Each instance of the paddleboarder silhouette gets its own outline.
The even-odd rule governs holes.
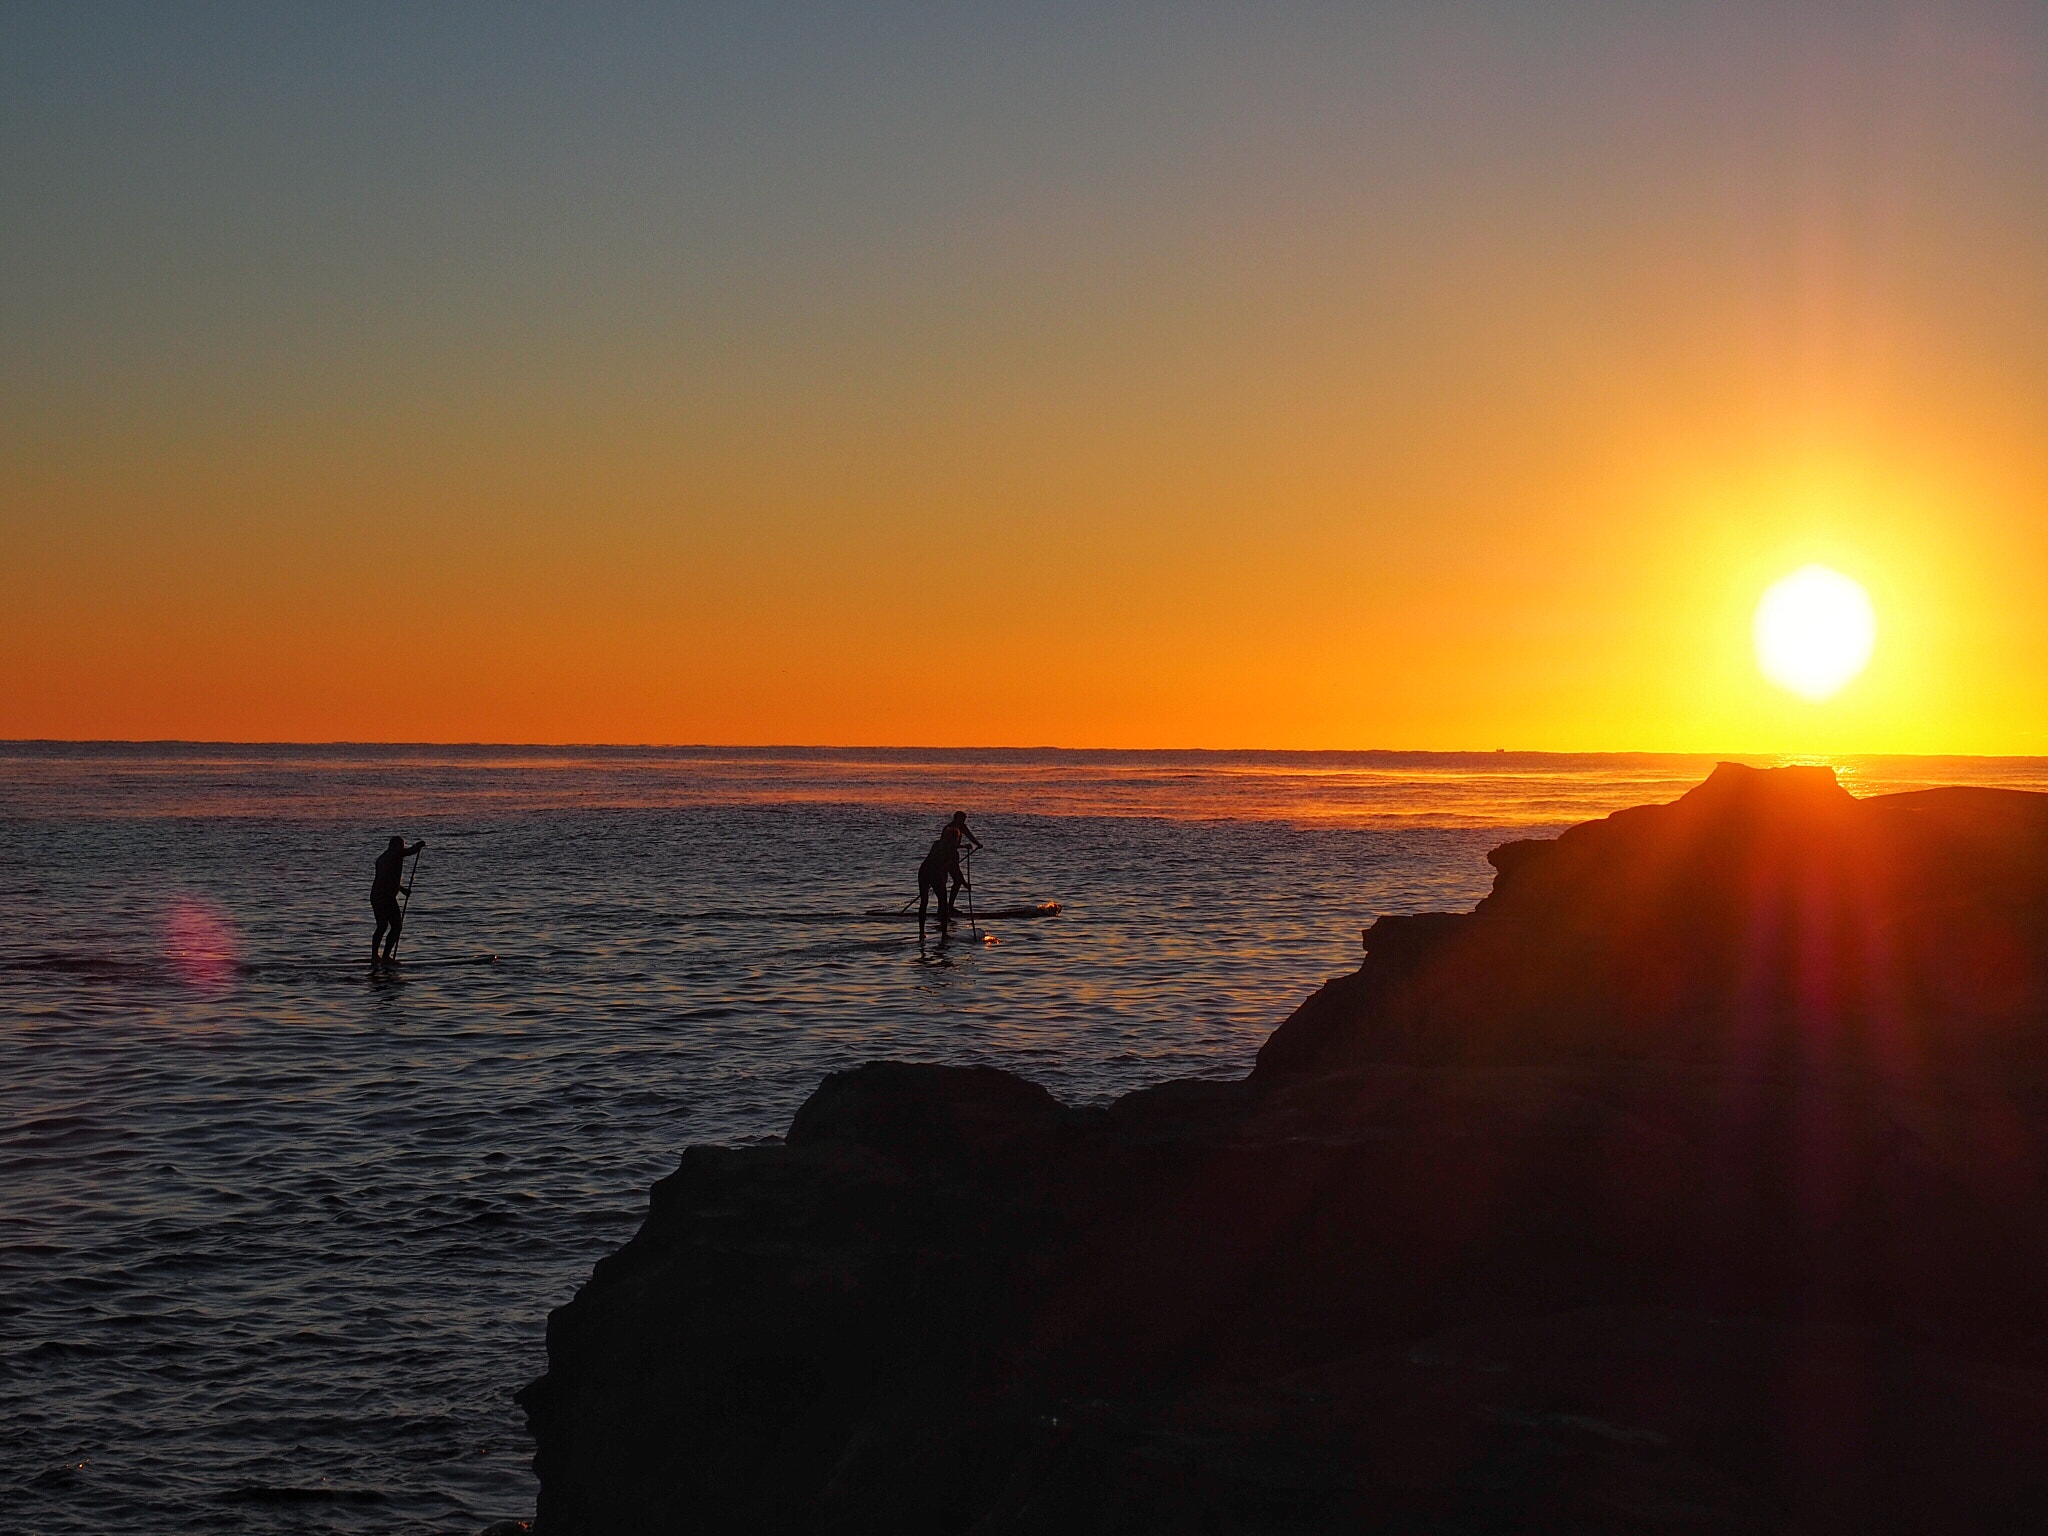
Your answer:
[[[408,846],[402,837],[392,836],[384,852],[376,860],[371,896],[371,903],[376,922],[372,943],[371,963],[373,967],[393,958],[404,920],[404,912],[400,902],[405,860],[419,854],[426,845],[424,839]]]
[[[938,899],[938,925],[941,936],[948,932],[959,891],[969,884],[961,868],[961,854],[963,842],[978,850],[983,846],[968,827],[966,812],[956,813],[941,831],[919,867],[919,930],[921,938],[925,931],[929,898],[936,893]]]

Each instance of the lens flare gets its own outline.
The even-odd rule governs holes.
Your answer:
[[[239,960],[239,943],[231,920],[223,909],[203,897],[180,897],[165,915],[163,935],[164,956],[171,969],[184,984],[208,990],[222,989],[233,979]]]
[[[1826,566],[1809,565],[1781,579],[1764,594],[1754,615],[1753,636],[1760,669],[1772,682],[1803,698],[1816,702],[1829,698],[1865,669],[1877,638],[1875,612],[1864,589],[1852,579]]]

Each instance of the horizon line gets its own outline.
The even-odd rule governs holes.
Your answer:
[[[1841,759],[1982,760],[2036,760],[2048,754],[2025,753],[1856,751],[1812,752],[1773,750],[1598,748],[1530,748],[1186,746],[1167,747],[1069,746],[1050,744],[773,743],[432,740],[202,738],[98,738],[26,737],[0,739],[0,750],[55,747],[200,748],[291,748],[324,749],[698,752],[1053,753],[1080,755],[1192,755],[1528,757],[1633,757],[1737,761],[1754,758],[1776,758],[1808,761]]]

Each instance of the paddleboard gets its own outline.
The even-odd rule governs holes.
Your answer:
[[[1063,909],[1058,901],[1048,901],[1034,905],[1016,905],[986,909],[977,909],[973,915],[976,920],[1052,917],[1060,915]],[[865,916],[873,918],[904,918],[915,919],[917,912],[914,906],[907,910],[896,908],[866,908]],[[964,904],[955,910],[955,920],[965,920],[967,913]]]
[[[481,952],[467,957],[430,956],[416,959],[393,958],[374,962],[375,968],[444,969],[458,967],[496,965],[501,963],[499,956],[493,953]]]

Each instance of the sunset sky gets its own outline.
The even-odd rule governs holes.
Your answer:
[[[2048,752],[2048,8],[1934,6],[886,6],[8,6],[0,27],[0,737]],[[1766,586],[1813,561],[1860,581],[1879,620],[1869,670],[1830,701],[1806,702],[1759,675],[1749,622]]]

